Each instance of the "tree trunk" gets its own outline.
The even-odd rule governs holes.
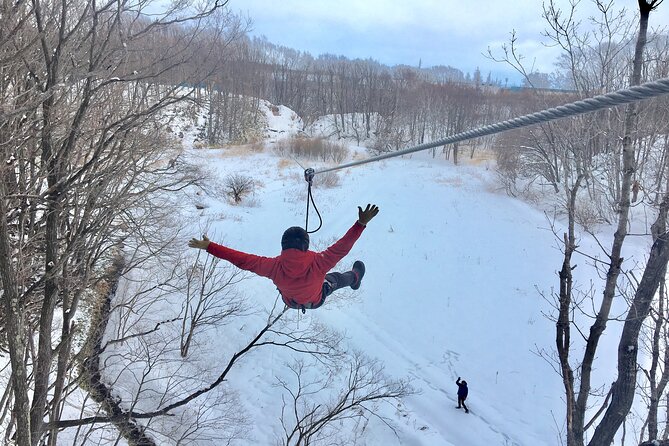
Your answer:
[[[574,389],[574,374],[570,362],[571,336],[570,338],[571,321],[570,317],[572,308],[572,269],[571,261],[572,255],[576,248],[576,242],[574,230],[575,226],[575,214],[576,198],[583,176],[578,176],[569,195],[568,210],[568,232],[564,234],[564,252],[562,268],[559,273],[560,282],[559,293],[559,311],[556,326],[556,343],[560,365],[561,375],[565,391],[567,434],[567,446],[583,445],[583,424],[579,418],[575,420],[576,408],[576,399]]]
[[[618,376],[613,385],[611,403],[597,428],[589,444],[594,446],[611,444],[616,433],[630,409],[634,396],[636,380],[638,336],[643,322],[648,315],[660,280],[664,280],[661,274],[666,268],[669,252],[666,246],[666,232],[656,240],[651,249],[650,257],[625,322],[618,347]],[[627,221],[630,204],[630,194],[633,175],[635,171],[634,161],[633,130],[636,121],[638,105],[632,102],[626,109],[623,143],[623,176],[618,229],[614,237],[614,244],[611,257],[612,261],[607,280],[604,299],[609,310],[615,293],[616,283],[622,261],[620,250],[627,232]],[[649,3],[645,0],[639,0],[640,17],[639,22],[639,32],[636,44],[631,85],[639,85],[641,77],[642,58],[647,36],[648,18],[656,0]],[[594,326],[605,326],[607,319],[600,319],[601,311]],[[590,370],[595,351],[588,364]],[[591,332],[591,337],[596,333]]]
[[[651,366],[648,374],[648,378],[650,382],[650,389],[648,415],[646,422],[648,429],[648,436],[649,440],[654,440],[658,438],[658,415],[660,399],[669,381],[669,351],[667,351],[667,339],[661,342],[663,338],[662,334],[666,321],[665,313],[666,295],[666,285],[665,281],[661,281],[659,285],[659,300],[657,312],[657,317],[653,333],[651,359]],[[651,228],[651,232],[655,241],[666,228],[666,222],[667,208],[669,208],[669,194],[666,194],[661,204],[659,216],[665,218],[658,218]],[[660,363],[660,356],[664,350],[664,356],[663,365],[660,377],[657,376]],[[666,276],[666,269],[661,275]]]
[[[52,116],[53,101],[51,97],[43,106],[42,154],[42,163],[48,166],[47,181],[48,188],[51,192],[47,201],[47,210],[45,234],[45,284],[39,324],[39,331],[38,352],[34,367],[34,394],[31,409],[31,426],[32,444],[35,446],[40,439],[44,423],[44,415],[47,401],[52,358],[52,326],[58,290],[57,279],[57,272],[59,260],[58,256],[60,217],[60,193],[58,186],[60,179],[60,160],[52,144],[51,133],[53,131]],[[50,69],[57,70],[57,64],[49,64]],[[54,55],[53,61],[58,55]]]
[[[26,331],[23,306],[18,291],[16,280],[17,275],[12,266],[12,258],[6,217],[8,213],[4,196],[4,182],[0,182],[0,189],[3,193],[0,202],[0,276],[3,292],[2,297],[3,309],[5,314],[6,334],[9,349],[12,372],[12,383],[14,398],[13,416],[16,422],[16,434],[15,438],[17,446],[31,446],[30,413],[30,404],[28,394],[28,384],[27,367],[23,360],[26,344]]]
[[[612,444],[615,434],[629,412],[634,398],[636,382],[638,338],[643,322],[650,311],[652,302],[660,281],[664,279],[663,274],[666,269],[669,258],[669,248],[667,244],[669,233],[665,232],[653,245],[644,273],[625,321],[618,349],[618,377],[613,386],[611,403],[595,432],[589,444],[594,446]]]

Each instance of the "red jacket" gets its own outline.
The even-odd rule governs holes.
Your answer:
[[[309,303],[318,303],[321,298],[322,287],[326,274],[349,252],[364,230],[365,226],[356,221],[343,237],[328,248],[324,252],[304,251],[296,249],[284,249],[279,256],[271,258],[240,252],[212,242],[208,245],[207,252],[217,257],[228,261],[241,269],[247,270],[272,280],[282,294],[284,301],[291,299],[301,305]]]

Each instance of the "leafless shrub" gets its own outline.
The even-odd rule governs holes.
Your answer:
[[[596,201],[590,200],[582,200],[575,204],[574,216],[575,221],[587,231],[592,231],[595,229],[596,225],[604,223],[604,221],[601,216],[601,212]]]
[[[241,202],[243,197],[253,191],[254,185],[253,179],[247,176],[240,174],[232,174],[227,177],[224,185],[227,195],[237,204]]]
[[[341,163],[348,158],[350,154],[348,149],[344,146],[336,143],[328,142],[329,147],[330,156],[333,162],[337,163]]]
[[[515,196],[517,187],[516,182],[520,175],[521,163],[519,151],[513,147],[503,147],[496,151],[497,171],[500,180],[509,194]]]
[[[399,150],[407,147],[412,143],[412,139],[406,129],[400,126],[399,128],[387,129],[378,134],[371,149],[371,153],[374,155],[378,155]]]
[[[373,417],[379,418],[390,428],[394,430],[389,420],[383,417],[379,411],[379,404],[394,402],[415,392],[407,381],[387,379],[380,363],[359,353],[346,354],[335,367],[328,369],[327,373],[310,374],[311,367],[300,359],[289,367],[294,378],[291,382],[279,379],[279,385],[285,389],[281,418],[284,434],[280,444],[287,446],[299,446],[319,443],[325,439],[345,442],[355,440],[362,432],[368,420]]]

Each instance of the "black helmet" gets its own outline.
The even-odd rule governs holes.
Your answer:
[[[309,236],[306,230],[300,227],[291,227],[286,230],[283,235],[281,242],[282,250],[289,249],[297,249],[303,251],[307,251],[309,247]]]

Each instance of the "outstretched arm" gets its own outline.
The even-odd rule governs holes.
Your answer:
[[[358,206],[358,219],[342,238],[336,242],[320,254],[321,264],[318,266],[327,271],[334,267],[342,258],[348,254],[366,226],[366,224],[378,214],[379,210],[376,205],[368,204],[364,210]]]
[[[204,249],[210,254],[227,261],[244,270],[250,271],[264,277],[271,277],[276,261],[274,258],[263,257],[234,250],[210,241],[205,234],[201,240],[193,238],[188,243],[189,247],[199,249]]]

